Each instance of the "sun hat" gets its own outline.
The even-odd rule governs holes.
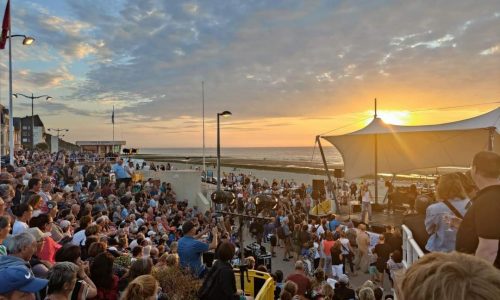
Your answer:
[[[341,274],[339,277],[338,281],[341,283],[347,284],[349,283],[349,279],[347,275],[345,274]]]
[[[39,278],[36,278],[28,268],[24,266],[10,266],[12,267],[2,268],[0,274],[0,282],[3,282],[0,285],[0,294],[7,294],[13,291],[19,291],[29,293],[34,293],[39,291],[46,287],[48,283],[48,280]]]
[[[28,229],[28,232],[34,237],[37,242],[43,239],[43,238],[51,236],[51,233],[49,232],[45,232],[45,233],[41,231],[38,227],[32,227]]]

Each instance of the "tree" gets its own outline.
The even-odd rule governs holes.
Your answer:
[[[43,142],[42,143],[38,143],[35,147],[36,149],[41,151],[45,151],[49,150],[49,147],[47,143]]]

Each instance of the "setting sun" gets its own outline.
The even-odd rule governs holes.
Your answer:
[[[411,115],[409,111],[387,110],[382,110],[377,112],[378,115],[385,123],[397,125],[409,125],[411,117]]]

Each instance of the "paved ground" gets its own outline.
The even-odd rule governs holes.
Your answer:
[[[275,258],[272,258],[272,271],[282,270],[285,275],[285,277],[289,274],[293,272],[294,265],[294,261],[292,258],[289,262],[283,261],[284,253],[284,247],[278,248],[277,246],[276,252],[277,254]],[[372,224],[385,225],[383,224],[400,225],[403,217],[402,213],[398,213],[393,215],[387,215],[383,213],[374,213],[373,216]],[[370,279],[369,275],[358,271],[358,276],[350,276],[350,282],[352,287],[356,288],[362,285],[366,280]],[[389,280],[386,274],[385,276],[384,283],[384,288],[387,294],[391,288]],[[245,246],[255,241],[250,238],[247,233],[245,236]],[[360,218],[360,214],[354,214],[350,217],[355,220]],[[349,215],[342,215],[341,220],[349,219]],[[270,251],[270,247],[269,243],[265,244],[267,250]]]

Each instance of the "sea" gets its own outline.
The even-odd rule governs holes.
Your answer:
[[[266,160],[279,161],[285,162],[285,165],[293,165],[294,162],[307,163],[312,168],[319,169],[323,169],[322,158],[318,147],[251,147],[239,148],[223,147],[221,150],[221,157],[226,158],[244,159],[259,160],[265,163]],[[327,180],[326,175],[314,175],[283,171],[277,171],[263,170],[248,168],[232,168],[221,166],[221,172],[226,173],[230,172],[251,175],[264,180],[280,179],[302,183],[311,184],[314,179]],[[203,148],[138,148],[140,154],[149,154],[182,157],[203,157]],[[342,158],[337,149],[331,146],[323,146],[326,160],[328,164],[343,164]],[[184,164],[171,164],[175,169],[191,169],[200,168],[200,165],[192,165],[187,162]],[[216,157],[216,148],[205,148],[205,157]],[[216,170],[213,166],[207,165],[207,171],[216,177]]]
[[[221,149],[221,157],[244,159],[267,160],[274,160],[296,162],[308,162],[318,164],[322,163],[320,152],[318,147],[251,147],[231,148],[225,147]],[[203,148],[139,148],[139,154],[150,154],[172,156],[199,157],[203,156]],[[329,146],[323,146],[326,160],[330,164],[343,164],[341,155],[335,147]],[[216,148],[205,148],[205,157],[216,157]]]

